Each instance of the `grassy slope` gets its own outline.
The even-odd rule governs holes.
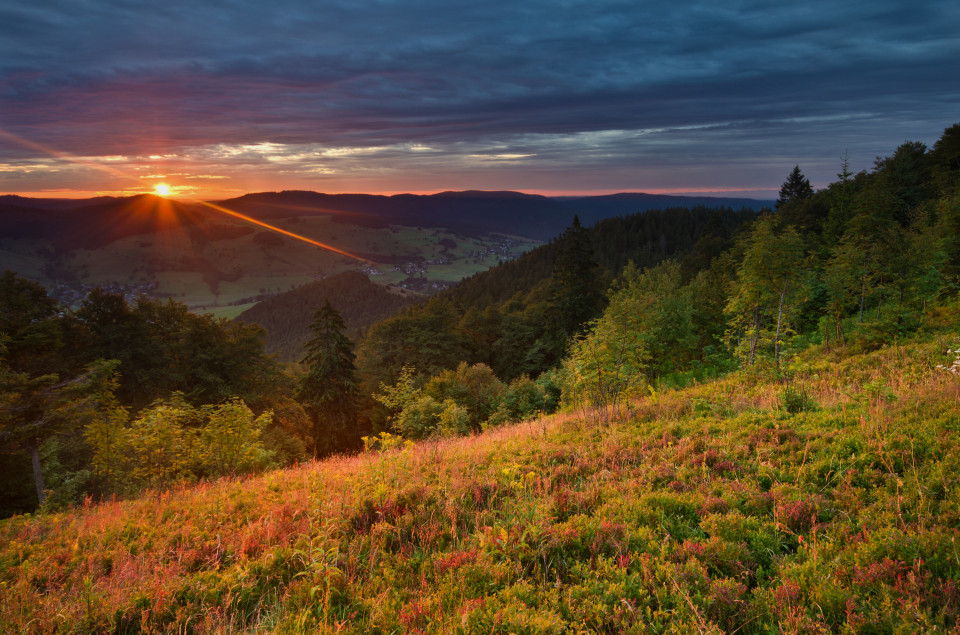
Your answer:
[[[505,632],[942,632],[956,627],[960,610],[960,445],[960,378],[937,369],[960,338],[956,315],[941,314],[941,330],[913,343],[858,357],[812,352],[794,359],[788,376],[819,407],[791,414],[781,407],[783,385],[743,374],[642,399],[618,420],[603,422],[570,414],[495,430],[476,437],[424,443],[404,450],[321,462],[245,480],[225,481],[57,514],[14,518],[0,525],[0,631],[191,629],[197,632],[224,631]]]

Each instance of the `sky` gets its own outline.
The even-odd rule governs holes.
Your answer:
[[[222,199],[248,192],[291,189],[383,193],[477,189],[572,194],[625,191],[696,193],[773,198],[795,164],[820,188],[834,180],[845,154],[854,172],[865,169],[909,139],[932,145],[947,127],[960,120],[960,8],[957,0],[756,2],[728,0],[623,1],[603,0],[163,0],[6,0],[0,4],[0,193],[64,197],[140,193],[166,182],[175,195]]]

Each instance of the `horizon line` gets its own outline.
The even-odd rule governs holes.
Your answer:
[[[277,190],[263,190],[203,197],[204,201],[223,201],[255,194],[275,194],[285,192],[308,192],[334,196],[345,195],[392,196],[407,195],[428,196],[446,193],[463,193],[470,192],[491,193],[500,192],[521,194],[551,198],[606,196],[621,194],[641,194],[657,196],[683,196],[707,198],[747,198],[757,200],[767,200],[756,196],[764,192],[777,193],[779,188],[692,188],[680,189],[658,188],[639,190],[600,189],[596,190],[548,190],[540,189],[522,190],[500,189],[441,189],[419,190],[355,191],[325,191],[295,188],[289,188]],[[11,196],[34,199],[81,200],[104,197],[127,198],[144,195],[149,195],[176,201],[183,201],[189,199],[197,200],[198,197],[185,195],[179,196],[175,193],[162,197],[151,191],[132,192],[128,191],[43,190],[28,192],[0,192],[0,197]],[[754,196],[736,195],[748,192]]]

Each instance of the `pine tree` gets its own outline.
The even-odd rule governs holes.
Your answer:
[[[307,374],[303,377],[298,394],[314,424],[314,453],[320,455],[350,448],[360,443],[356,425],[358,386],[352,343],[344,333],[345,324],[341,316],[328,301],[316,313],[310,328],[314,335],[306,347],[307,354],[301,362],[308,365]]]
[[[801,172],[799,166],[795,167],[781,187],[775,207],[778,210],[785,205],[792,202],[801,201],[810,198],[813,194],[813,189],[809,181]]]
[[[536,346],[542,350],[545,368],[552,366],[560,359],[570,338],[583,333],[589,321],[600,315],[606,303],[605,284],[601,270],[594,253],[589,234],[581,225],[578,216],[574,216],[573,222],[559,238],[560,247],[548,288],[549,306],[546,317],[547,330]]]

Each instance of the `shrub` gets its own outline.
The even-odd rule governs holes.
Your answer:
[[[806,391],[802,386],[798,389],[792,386],[787,386],[781,390],[779,396],[781,408],[791,414],[796,414],[802,412],[811,412],[815,411],[820,407],[817,403]]]
[[[526,374],[511,381],[505,392],[496,410],[487,422],[492,425],[498,425],[509,422],[521,421],[541,413],[547,413],[551,398],[545,386],[532,380]]]
[[[497,409],[506,388],[489,366],[481,363],[470,365],[462,361],[456,370],[446,370],[429,380],[423,389],[424,393],[439,402],[446,403],[449,399],[464,409],[468,417],[470,430],[479,431],[481,423],[489,419]]]
[[[408,404],[395,418],[394,424],[398,432],[405,437],[412,439],[421,439],[429,437],[436,431],[439,424],[440,415],[444,409],[444,405],[429,395],[425,395]]]

